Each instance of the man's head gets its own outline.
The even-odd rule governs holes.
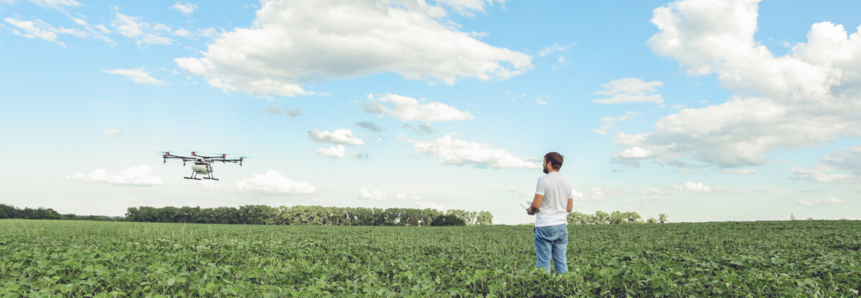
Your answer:
[[[563,164],[564,158],[562,155],[556,152],[551,152],[544,155],[543,172],[547,175],[551,170],[558,172]]]

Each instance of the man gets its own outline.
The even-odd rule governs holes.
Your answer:
[[[539,177],[534,199],[530,207],[526,209],[528,215],[536,215],[534,238],[536,250],[537,268],[544,268],[549,275],[551,255],[558,275],[567,272],[566,250],[568,241],[567,218],[567,213],[571,212],[573,207],[573,192],[570,182],[563,176],[559,172],[563,163],[563,156],[556,152],[551,152],[544,155],[543,171],[546,175]]]

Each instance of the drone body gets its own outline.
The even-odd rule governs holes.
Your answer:
[[[193,172],[189,177],[183,177],[186,179],[202,180],[196,176],[199,175],[209,175],[202,178],[202,179],[206,179],[218,181],[219,179],[213,177],[213,171],[212,162],[222,161],[225,165],[227,162],[238,163],[241,167],[244,157],[241,157],[237,159],[228,159],[225,154],[218,156],[202,156],[198,155],[194,152],[191,152],[191,157],[172,155],[168,152],[164,152],[163,159],[165,164],[168,159],[181,159],[184,167],[188,161],[193,162],[192,168]]]

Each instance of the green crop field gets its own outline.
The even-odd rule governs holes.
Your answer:
[[[861,284],[861,221],[804,221],[596,225],[569,225],[568,274],[547,276],[536,271],[531,226],[393,227],[265,226],[66,221],[0,220],[0,297],[226,297],[360,297],[439,297],[443,296],[540,297],[570,296],[643,297],[858,297]]]

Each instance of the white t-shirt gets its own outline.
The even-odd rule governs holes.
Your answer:
[[[550,172],[549,174],[542,176],[538,179],[537,187],[535,193],[544,196],[542,203],[536,215],[535,227],[554,226],[554,225],[567,224],[567,202],[569,198],[573,198],[573,191],[570,182],[563,176],[557,172]]]

